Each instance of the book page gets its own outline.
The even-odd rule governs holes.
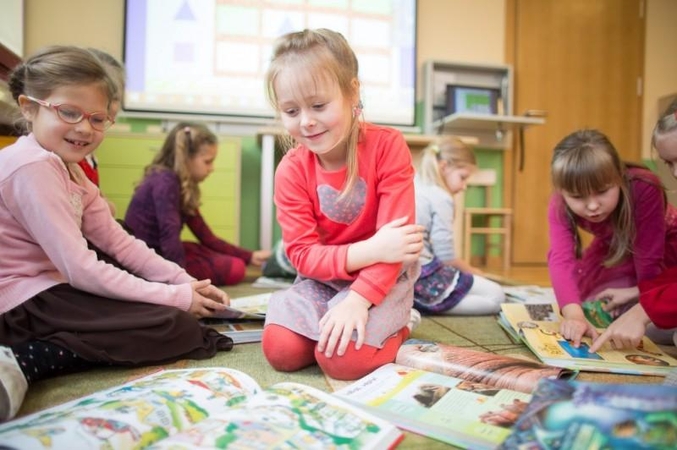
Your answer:
[[[558,380],[543,380],[536,387],[532,400],[520,417],[512,433],[504,442],[500,448],[505,450],[549,448],[576,449],[674,449],[677,445],[677,388],[660,385],[569,382]]]
[[[403,438],[403,434],[393,425],[326,393],[310,387],[292,383],[279,383],[257,394],[245,399],[232,408],[209,418],[184,431],[158,443],[153,449],[224,448],[226,443],[233,448],[291,448],[375,449],[391,448]]]
[[[576,374],[569,370],[550,366],[534,361],[516,358],[426,341],[411,340],[405,342],[400,348],[395,362],[403,365],[462,379],[508,389],[515,390],[530,394],[537,382],[543,378],[571,378]]]
[[[273,293],[263,293],[250,296],[235,298],[231,298],[230,305],[226,310],[217,312],[211,317],[215,318],[234,319],[252,318],[264,319],[267,311],[268,303],[270,297]]]
[[[610,343],[605,344],[597,353],[590,353],[589,348],[592,342],[591,338],[583,337],[580,347],[576,347],[559,333],[560,319],[559,310],[555,304],[526,305],[522,304],[501,304],[503,317],[520,335],[537,357],[547,364],[575,369],[595,371],[607,371],[640,375],[644,374],[665,375],[673,368],[677,366],[677,360],[664,352],[646,336],[636,349],[615,350]]]
[[[237,370],[222,368],[208,368],[162,371],[109,390],[99,392],[10,422],[0,426],[0,442],[17,449],[38,448],[66,449],[85,448],[127,448],[144,447],[185,429],[217,413],[228,409],[242,398],[259,391],[259,386],[251,377]]]
[[[503,389],[424,371],[397,364],[387,364],[349,386],[333,393],[338,396],[363,405],[370,411],[410,431],[466,448],[493,448],[504,440],[510,432],[510,428],[531,398],[529,394]]]

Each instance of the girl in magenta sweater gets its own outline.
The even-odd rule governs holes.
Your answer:
[[[548,265],[553,288],[563,316],[560,332],[576,346],[580,345],[581,338],[586,335],[596,338],[598,333],[585,318],[582,307],[583,302],[597,299],[613,302],[619,299],[632,300],[638,297],[638,283],[657,276],[665,265],[671,266],[677,264],[677,213],[667,202],[660,179],[646,168],[624,164],[613,145],[605,135],[595,130],[581,130],[568,135],[555,148],[551,168],[552,181],[556,192],[551,199],[549,208],[550,249],[548,255]],[[578,228],[592,234],[593,240],[584,250]]]
[[[109,109],[117,87],[98,59],[88,50],[69,46],[57,46],[43,49],[15,68],[9,79],[10,90],[31,132],[0,152],[0,367],[0,421],[13,417],[20,407],[28,385],[43,378],[97,366],[117,365],[132,366],[169,363],[184,358],[203,359],[232,347],[232,341],[214,330],[201,326],[197,320],[225,307],[229,298],[206,280],[197,281],[177,265],[160,257],[142,242],[130,236],[114,219],[95,185],[86,178],[78,163],[102,142],[105,130],[113,123]],[[110,262],[98,259],[96,253],[88,248],[88,240],[107,254]]]
[[[251,251],[220,239],[210,229],[199,210],[201,199],[199,185],[212,173],[218,150],[217,137],[203,124],[183,122],[176,125],[168,134],[160,150],[150,165],[146,168],[144,178],[135,191],[125,216],[125,224],[135,236],[145,242],[159,254],[185,268],[190,275],[202,279],[209,279],[216,285],[220,286],[237,284],[244,279],[247,264],[260,267],[270,255],[270,251],[264,250]],[[199,242],[182,242],[181,233],[185,223]]]

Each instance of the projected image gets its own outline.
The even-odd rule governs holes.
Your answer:
[[[415,36],[416,0],[372,0],[356,1],[316,0],[309,2],[294,0],[250,3],[228,0],[126,0],[125,61],[128,76],[124,110],[166,113],[186,113],[251,117],[272,117],[273,113],[265,98],[264,77],[274,40],[282,34],[307,28],[328,28],[343,33],[358,56],[366,119],[373,122],[397,125],[413,125],[415,104]]]

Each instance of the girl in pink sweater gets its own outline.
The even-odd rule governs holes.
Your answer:
[[[43,49],[15,68],[9,79],[10,91],[17,102],[30,133],[0,152],[0,357],[0,420],[9,419],[17,413],[29,384],[43,378],[102,365],[132,366],[169,363],[184,358],[202,359],[233,347],[230,339],[200,325],[197,318],[209,316],[229,302],[228,296],[205,280],[197,281],[178,266],[158,256],[143,243],[126,233],[114,219],[95,185],[86,178],[78,163],[102,142],[105,130],[114,122],[110,116],[111,99],[115,98],[115,83],[99,60],[88,50],[70,46],[56,46]],[[107,254],[105,262],[88,248],[88,241]]]

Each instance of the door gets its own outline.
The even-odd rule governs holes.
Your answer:
[[[545,264],[548,247],[547,206],[551,190],[549,167],[553,147],[567,134],[581,128],[596,128],[608,135],[624,160],[641,161],[641,79],[643,71],[644,23],[642,0],[508,0],[506,4],[507,20],[506,52],[507,62],[514,67],[514,114],[522,114],[531,109],[546,111],[546,124],[525,129],[522,140],[516,132],[513,149],[507,153],[506,176],[509,187],[507,201],[514,209],[513,264]]]

